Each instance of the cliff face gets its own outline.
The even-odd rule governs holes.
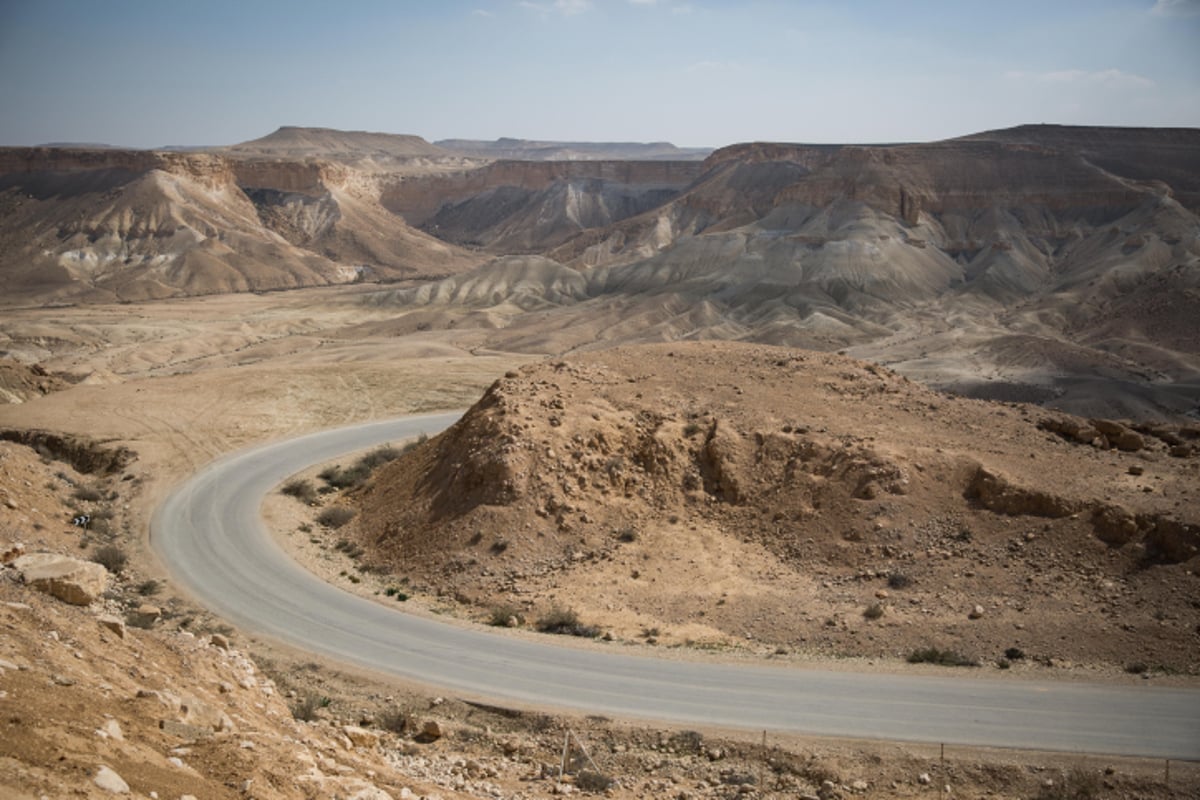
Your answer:
[[[273,289],[418,275],[427,270],[440,275],[474,265],[480,260],[411,228],[380,205],[378,179],[346,165],[323,161],[232,157],[220,154],[73,148],[8,148],[0,150],[0,271],[6,278],[8,302],[134,300],[189,294]]]
[[[669,202],[704,171],[701,162],[641,161],[499,161],[478,168],[393,181],[382,191],[382,205],[404,217],[407,221],[447,241],[485,247],[499,253],[538,252],[557,245],[581,231],[602,228]]]
[[[394,294],[397,303],[486,306],[472,286],[489,285],[491,307],[530,306],[535,297],[555,307],[553,336],[513,317],[502,340],[508,346],[551,352],[608,342],[679,338],[733,338],[826,349],[857,347],[867,356],[905,365],[914,376],[973,392],[1047,400],[1091,413],[1180,414],[1195,408],[1200,377],[1200,317],[1185,312],[1200,292],[1200,220],[1187,197],[1200,180],[1200,131],[1066,129],[1037,127],[927,144],[842,146],[754,143],[719,149],[671,199],[606,225],[585,201],[612,207],[602,185],[582,192],[571,206],[572,182],[562,183],[561,197],[530,193],[549,172],[533,170],[504,177],[531,187],[484,188],[477,195],[445,204],[425,227],[453,241],[471,241],[503,253],[534,253],[568,269],[583,293],[565,294],[527,274],[514,281],[505,261],[444,281],[435,291]],[[480,172],[457,177],[462,191],[486,185]],[[965,377],[983,371],[1002,379],[999,389]],[[559,272],[544,265],[539,274],[557,282]]]

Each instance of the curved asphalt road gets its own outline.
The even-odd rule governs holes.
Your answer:
[[[350,451],[446,428],[459,416],[455,413],[412,417],[331,430],[242,451],[212,463],[176,490],[156,512],[151,539],[175,579],[215,612],[238,625],[347,662],[473,695],[571,708],[610,715],[809,734],[1190,759],[1200,758],[1200,691],[1139,686],[864,674],[656,659],[543,644],[412,616],[327,585],[291,561],[272,539],[260,519],[262,497],[295,471]]]

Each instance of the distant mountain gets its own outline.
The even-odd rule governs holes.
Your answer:
[[[382,295],[436,327],[439,309],[478,309],[500,347],[548,354],[633,340],[738,339],[823,349],[842,349],[895,366],[911,376],[974,396],[1052,402],[1082,413],[1139,417],[1200,412],[1200,159],[1200,130],[1027,127],[932,143],[879,146],[748,143],[714,151],[688,183],[677,182],[659,205],[593,226],[614,197],[632,197],[630,182],[565,180],[553,191],[483,167],[459,179],[430,178],[427,186],[445,185],[445,203],[420,224],[430,233],[485,248],[497,256],[540,255],[538,262],[498,260],[430,287]],[[475,180],[475,196],[463,193]]]
[[[337,160],[389,159],[423,157],[445,157],[453,154],[417,136],[411,135],[338,130],[323,128],[285,126],[264,137],[228,147],[225,151],[232,155],[280,158],[315,158]]]
[[[9,303],[140,300],[186,295],[249,291],[450,274],[484,260],[412,228],[381,205],[378,179],[333,161],[236,157],[227,154],[107,149],[0,148],[0,279],[5,288],[0,300]]]
[[[477,158],[545,161],[599,160],[629,160],[701,161],[712,152],[712,148],[680,148],[668,142],[641,143],[633,142],[559,142],[501,138],[494,141],[451,139],[436,141],[435,145],[446,150]]]

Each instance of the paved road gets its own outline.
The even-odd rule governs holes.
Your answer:
[[[1140,685],[1120,686],[1080,683],[840,673],[793,668],[671,661],[620,654],[543,644],[408,615],[325,584],[290,560],[266,532],[260,513],[263,496],[293,472],[349,451],[445,428],[457,415],[443,413],[332,430],[239,452],[207,466],[172,494],[154,516],[152,541],[176,580],[218,614],[243,627],[340,660],[476,696],[573,708],[615,716],[825,735],[1058,750],[1172,758],[1200,758],[1200,691]]]

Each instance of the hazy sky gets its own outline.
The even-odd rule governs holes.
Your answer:
[[[1026,122],[1200,127],[1200,0],[1022,0],[762,2],[699,0],[431,0],[427,2],[268,0],[102,0],[0,0],[0,145],[73,141],[138,146],[229,144],[262,136],[285,124],[418,134],[428,139],[513,137],[570,140],[672,141],[677,144],[717,146],[739,141],[868,142],[932,140]]]

